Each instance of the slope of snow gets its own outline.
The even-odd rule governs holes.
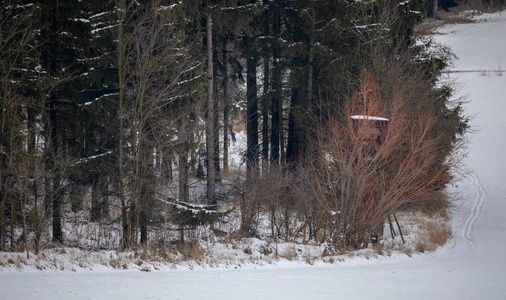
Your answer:
[[[404,256],[382,257],[371,260],[361,257],[351,258],[343,262],[332,264],[317,263],[312,266],[298,263],[284,262],[264,267],[199,269],[162,270],[148,273],[137,271],[116,271],[109,269],[97,269],[93,271],[65,272],[47,271],[0,272],[0,299],[283,299],[504,299],[506,294],[506,187],[505,183],[506,167],[506,92],[506,75],[499,72],[506,53],[506,12],[479,16],[476,23],[447,26],[439,30],[442,34],[436,36],[437,40],[450,46],[459,58],[455,70],[476,72],[453,73],[461,85],[461,95],[466,95],[470,102],[466,104],[466,114],[475,115],[470,124],[477,131],[470,137],[469,154],[466,160],[470,172],[465,179],[454,186],[453,190],[460,194],[461,206],[452,217],[455,236],[453,242],[433,253],[411,257]]]

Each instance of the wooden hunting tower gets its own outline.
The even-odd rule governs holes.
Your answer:
[[[389,119],[381,117],[361,115],[354,115],[350,117],[353,122],[353,127],[356,133],[366,135],[369,140],[376,143],[379,147],[383,143],[387,129]],[[357,132],[362,131],[364,132]]]

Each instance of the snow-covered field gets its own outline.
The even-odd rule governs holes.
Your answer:
[[[313,265],[297,262],[281,261],[273,265],[236,268],[232,267],[163,269],[155,272],[142,272],[138,270],[119,271],[111,268],[97,268],[93,270],[65,271],[27,269],[22,271],[7,269],[0,271],[0,299],[460,299],[506,299],[506,181],[506,72],[501,72],[506,66],[506,12],[478,16],[475,23],[446,26],[439,29],[437,40],[452,47],[459,59],[453,70],[468,72],[452,73],[461,85],[460,93],[467,96],[466,113],[475,116],[471,122],[475,131],[470,137],[469,154],[466,160],[470,172],[465,179],[451,188],[460,194],[461,206],[452,216],[454,239],[447,245],[433,253],[408,256],[403,253],[371,259],[361,256],[348,258],[343,262],[330,263],[317,262]]]

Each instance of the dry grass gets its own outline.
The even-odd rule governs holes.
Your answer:
[[[266,256],[268,256],[274,252],[271,248],[270,245],[262,245],[260,248],[259,252],[263,255]]]
[[[502,5],[498,5],[492,6],[481,1],[476,1],[472,0],[455,7],[451,7],[449,11],[439,10],[437,14],[437,19],[427,19],[422,23],[418,25],[414,28],[415,34],[420,35],[431,35],[435,33],[435,30],[441,26],[448,24],[461,24],[474,23],[473,17],[474,17],[483,13],[492,13],[505,10],[506,6]]]
[[[296,249],[294,248],[296,247],[286,247],[279,255],[279,256],[289,261],[293,261],[297,258],[298,254]]]
[[[385,247],[384,243],[374,243],[373,246],[374,251],[379,255],[382,256],[391,256],[392,252],[391,249],[386,248],[388,247]]]
[[[431,252],[435,250],[439,247],[444,245],[452,235],[451,229],[444,220],[438,219],[431,219],[425,218],[415,217],[415,221],[419,226],[422,232],[418,237],[415,246],[414,250],[422,253],[427,252]]]
[[[482,13],[476,10],[468,11],[470,10],[461,10],[463,11],[452,10],[448,12],[443,10],[442,10],[438,12],[438,18],[445,24],[463,24],[472,23],[474,22],[472,18],[473,17],[480,14]]]
[[[472,16],[474,15],[463,15],[451,11],[447,12],[441,9],[438,13],[438,19],[427,19],[419,25],[415,26],[414,31],[416,35],[422,36],[431,35],[435,34],[435,30],[440,27],[447,24],[462,24],[473,23]]]
[[[426,19],[425,21],[415,27],[414,30],[415,35],[422,36],[426,36],[434,34],[434,31],[441,26],[445,24],[443,21],[439,20],[430,19]]]
[[[197,262],[202,260],[204,256],[205,252],[205,251],[201,245],[198,240],[193,240],[191,241],[182,243],[180,242],[175,244],[175,248],[179,253],[183,255],[185,259],[192,260]]]
[[[496,1],[465,0],[460,2],[462,3],[455,7],[450,8],[450,13],[457,14],[468,11],[476,11],[480,13],[492,13],[504,10],[506,9],[506,5],[499,3]]]
[[[306,252],[303,254],[304,260],[307,264],[313,265],[315,262],[323,257],[315,255],[310,254],[312,253]]]

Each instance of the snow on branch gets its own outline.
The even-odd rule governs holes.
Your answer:
[[[117,93],[110,93],[108,94],[104,94],[96,98],[91,101],[87,102],[83,104],[80,104],[77,106],[82,107],[84,104],[84,106],[88,106],[92,104],[92,103],[97,101],[105,97],[114,96],[119,94]]]
[[[112,151],[109,151],[104,153],[92,156],[85,158],[80,159],[79,161],[72,165],[73,166],[75,166],[84,163],[89,162],[89,161],[103,156],[108,155],[112,153]]]

